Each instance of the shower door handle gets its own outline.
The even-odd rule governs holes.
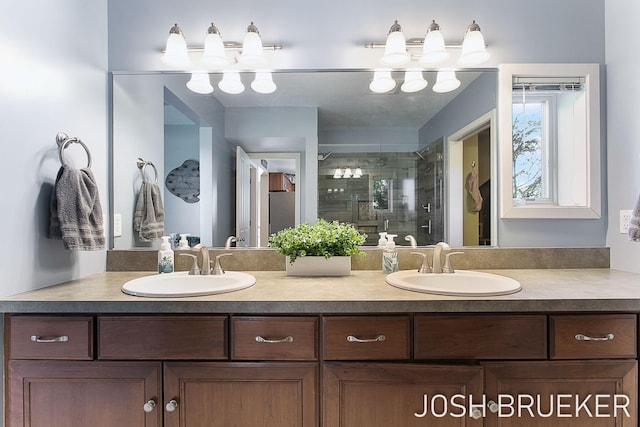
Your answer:
[[[430,220],[428,220],[428,222],[426,225],[422,225],[421,228],[426,230],[428,234],[431,234],[432,232],[432,221]]]
[[[423,204],[422,207],[427,213],[431,213],[431,203],[429,202],[430,203]]]
[[[389,219],[385,219],[384,222],[384,231],[388,231],[389,229]]]

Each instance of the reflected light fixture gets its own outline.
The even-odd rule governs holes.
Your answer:
[[[247,27],[247,31],[244,38],[242,48],[242,52],[238,59],[239,62],[244,64],[251,65],[262,64],[266,62],[263,49],[262,41],[257,27],[252,23]]]
[[[405,38],[401,27],[396,19],[394,24],[390,28],[386,41],[384,54],[381,60],[382,64],[389,66],[400,66],[409,62],[411,58],[409,53],[407,51]]]
[[[246,89],[240,78],[240,73],[236,70],[228,70],[223,72],[222,80],[218,83],[218,87],[224,92],[230,94],[237,94],[241,93]]]
[[[394,89],[396,85],[396,81],[391,77],[391,70],[386,70],[381,69],[376,71],[375,69],[373,79],[369,86],[370,90],[375,93],[385,93],[390,91]]]
[[[207,35],[204,42],[204,51],[202,59],[203,64],[211,66],[222,66],[228,64],[229,60],[226,55],[224,44],[218,29],[212,22],[209,28],[208,27]]]
[[[214,89],[210,82],[209,74],[204,71],[193,71],[190,79],[187,83],[186,86],[192,91],[199,94],[208,94],[213,93]]]
[[[478,24],[474,19],[468,27],[465,33],[460,56],[458,62],[460,65],[465,66],[478,65],[488,60],[489,54],[486,50],[485,41]]]
[[[422,70],[416,69],[411,70],[407,70],[405,73],[405,78],[403,83],[401,86],[401,90],[406,93],[410,93],[417,92],[427,87],[428,83],[424,78]]]
[[[170,29],[165,50],[161,58],[162,62],[168,65],[177,67],[188,66],[190,63],[186,41],[182,32],[177,23]]]
[[[352,177],[352,173],[351,169],[347,167],[347,169],[346,167],[343,174],[343,178],[350,178]]]
[[[342,176],[342,172],[340,168],[336,168],[333,177],[335,179],[340,179]]]
[[[363,173],[361,168],[356,168],[356,169],[353,175],[353,178],[359,178],[361,177]]]
[[[437,23],[434,19],[428,29],[424,39],[422,56],[420,58],[420,62],[422,65],[429,66],[441,64],[448,59],[449,54],[446,50],[444,38]]]
[[[441,70],[437,72],[436,82],[433,87],[433,91],[439,93],[444,93],[452,91],[458,88],[462,84],[457,78],[454,70]]]
[[[256,71],[254,79],[251,84],[251,88],[255,91],[262,94],[269,94],[275,92],[276,88],[276,84],[273,82],[272,73],[269,71]]]

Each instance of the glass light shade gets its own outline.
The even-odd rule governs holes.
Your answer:
[[[369,86],[371,91],[377,93],[385,93],[390,91],[394,89],[396,85],[396,81],[391,77],[391,71],[387,70],[375,70],[373,79]]]
[[[204,46],[204,53],[202,59],[203,64],[211,66],[222,66],[228,64],[229,60],[226,55],[223,41],[220,35],[215,33],[208,33],[205,39]]]
[[[448,59],[449,54],[446,50],[444,38],[439,30],[431,30],[427,32],[424,40],[422,56],[421,55],[420,62],[424,65],[437,65],[442,63]]]
[[[238,59],[240,63],[251,65],[262,64],[266,62],[264,55],[263,47],[260,34],[256,31],[250,29],[255,28],[252,22],[243,40],[242,52]]]
[[[454,71],[448,70],[442,70],[437,72],[436,82],[433,87],[433,91],[439,93],[444,93],[452,91],[458,88],[462,84],[457,78]]]
[[[257,71],[254,79],[251,84],[251,88],[258,93],[267,94],[275,92],[276,88],[276,84],[273,82],[272,73],[268,71]]]
[[[161,58],[162,62],[171,66],[188,66],[190,63],[186,41],[177,24],[170,30],[170,33],[167,39],[165,50]]]
[[[218,87],[224,92],[230,94],[237,94],[241,93],[246,89],[240,78],[240,72],[232,70],[230,71],[224,71],[223,74],[222,80],[218,83]]]
[[[351,178],[352,176],[352,172],[350,168],[345,168],[343,175],[344,178]]]
[[[355,172],[353,176],[353,178],[359,178],[361,177],[363,173],[361,168],[356,168]]]
[[[333,176],[334,179],[338,179],[342,177],[342,172],[340,168],[336,168],[336,169]]]
[[[196,93],[201,94],[208,94],[213,93],[214,89],[210,82],[209,74],[207,72],[199,71],[192,72],[190,80],[186,84],[187,88]]]
[[[385,46],[385,51],[383,56],[381,59],[381,63],[388,66],[400,66],[410,62],[410,56],[406,48],[406,42],[403,33],[400,31],[394,31],[388,34]]]
[[[463,42],[460,56],[458,60],[458,64],[465,66],[478,65],[488,60],[489,54],[486,50],[484,38],[482,34],[478,29],[474,31],[468,31],[465,36]]]
[[[428,83],[423,76],[422,70],[407,70],[405,73],[405,79],[400,89],[404,92],[409,93],[417,92],[427,87]]]

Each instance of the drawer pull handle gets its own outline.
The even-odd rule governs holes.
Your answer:
[[[65,335],[59,336],[58,337],[46,338],[39,336],[35,335],[31,336],[31,341],[38,343],[48,343],[63,342],[67,342],[69,341],[69,337]]]
[[[156,406],[156,402],[152,399],[145,403],[143,407],[144,411],[144,412],[148,413],[152,412],[155,408]]]
[[[356,337],[352,335],[347,336],[346,338],[348,342],[365,343],[378,342],[382,342],[386,340],[386,336],[381,334],[379,336],[378,334],[375,338],[367,339],[361,339]]]
[[[255,339],[257,342],[266,343],[291,343],[295,340],[292,336],[287,336],[281,339],[268,339],[261,336],[256,336]]]
[[[614,339],[614,334],[610,333],[603,337],[592,337],[582,334],[577,334],[575,335],[575,339],[579,341],[609,341]]]
[[[166,404],[165,408],[167,412],[174,412],[178,407],[178,402],[174,399],[172,399]]]

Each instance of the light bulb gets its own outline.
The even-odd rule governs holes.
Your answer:
[[[229,60],[226,55],[223,41],[217,27],[212,23],[208,30],[204,45],[204,51],[202,59],[202,63],[211,66],[222,66],[228,64]]]
[[[188,66],[190,63],[186,41],[180,28],[175,24],[170,30],[167,40],[165,50],[161,58],[162,62],[168,65],[177,67]]]
[[[423,76],[422,70],[407,70],[405,73],[405,80],[401,86],[401,90],[406,93],[410,93],[417,92],[427,87],[428,83]]]
[[[489,54],[486,50],[484,38],[477,23],[474,21],[469,26],[467,30],[463,41],[461,53],[458,62],[460,65],[465,66],[478,65],[488,60]]]
[[[449,70],[441,70],[437,72],[436,82],[433,87],[433,91],[439,93],[444,93],[452,91],[458,88],[462,83],[456,78],[455,71]]]
[[[336,168],[336,169],[333,176],[334,179],[340,179],[342,176],[342,172],[340,168]]]
[[[275,92],[276,88],[276,84],[273,82],[272,73],[268,71],[257,71],[254,79],[251,84],[251,88],[255,91],[259,93],[265,94],[269,94]]]
[[[345,168],[343,175],[344,178],[351,178],[352,176],[352,172],[350,168]]]
[[[410,56],[406,48],[406,42],[401,27],[396,20],[389,31],[385,45],[385,51],[383,56],[381,59],[381,63],[388,66],[400,66],[410,62]]]
[[[444,38],[443,37],[438,24],[433,20],[432,24],[429,27],[424,39],[422,56],[421,56],[420,61],[423,65],[430,66],[441,64],[448,59],[449,55],[446,50]]]
[[[241,63],[251,65],[263,64],[265,62],[263,47],[260,35],[256,26],[252,22],[248,27],[243,41],[242,52],[238,60]]]

